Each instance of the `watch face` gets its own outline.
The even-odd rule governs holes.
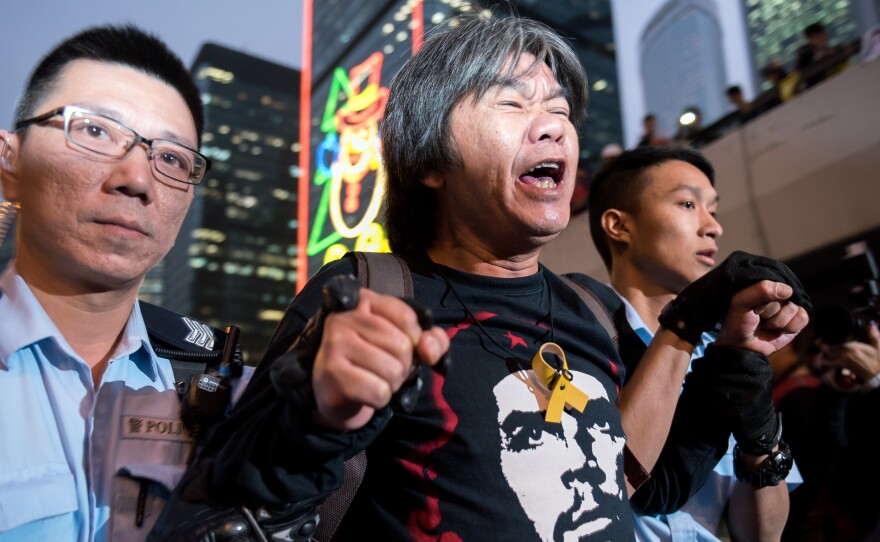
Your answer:
[[[780,480],[787,476],[793,465],[793,461],[789,448],[786,444],[781,442],[779,449],[762,464],[762,471],[780,476]]]
[[[734,461],[734,473],[738,479],[745,481],[758,488],[770,485],[778,485],[789,473],[793,465],[793,460],[790,453],[790,449],[785,442],[780,441],[778,450],[769,456],[755,469],[743,465],[739,456],[740,450],[735,448]]]
[[[784,452],[778,451],[773,457],[775,464],[776,462],[779,470],[784,470],[786,474],[789,472],[793,465],[793,460],[790,454]]]

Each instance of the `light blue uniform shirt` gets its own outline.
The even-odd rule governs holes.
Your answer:
[[[96,393],[89,366],[70,347],[12,264],[0,278],[0,444],[0,542],[75,540],[82,542],[97,540],[143,540],[154,523],[169,492],[183,473],[192,446],[179,418],[180,408],[169,360],[157,357],[152,349],[138,304],[136,302],[119,344],[108,365]]]
[[[644,542],[666,541],[681,542],[716,542],[720,540],[715,534],[719,527],[736,480],[733,471],[733,448],[736,442],[731,435],[727,452],[719,461],[703,486],[677,512],[652,516],[633,514],[637,538]],[[646,345],[653,339],[653,335],[630,303],[621,296],[625,306],[627,319],[629,324]],[[696,345],[691,360],[702,357],[706,347],[715,340],[714,334],[703,333],[700,344]],[[803,481],[795,465],[785,480],[790,491]]]

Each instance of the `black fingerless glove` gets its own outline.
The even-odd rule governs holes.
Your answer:
[[[793,293],[789,300],[809,311],[813,306],[798,277],[783,263],[766,257],[753,255],[740,251],[733,253],[718,266],[688,286],[672,301],[663,310],[659,318],[660,324],[691,344],[698,344],[702,333],[713,330],[726,314],[732,297],[741,290],[761,280],[771,280],[785,283],[792,287]]]
[[[710,345],[704,357],[694,361],[691,372],[686,379],[685,387],[700,387],[703,393],[715,396],[715,408],[732,432],[742,451],[752,455],[763,455],[769,453],[778,442],[782,430],[772,399],[773,372],[766,357],[759,353],[740,348]]]
[[[331,278],[323,289],[322,303],[317,312],[308,321],[302,333],[286,352],[277,359],[270,367],[270,379],[279,397],[292,404],[301,417],[307,415],[316,408],[311,381],[312,370],[322,338],[325,318],[331,313],[352,310],[357,306],[359,299],[359,284],[353,275],[339,275]]]

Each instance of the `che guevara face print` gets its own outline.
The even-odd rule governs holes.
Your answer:
[[[501,442],[500,460],[502,473],[543,541],[576,541],[587,535],[600,533],[618,518],[602,515],[619,508],[604,504],[625,499],[625,488],[618,483],[618,459],[622,453],[625,440],[621,430],[613,431],[610,422],[614,408],[604,387],[594,376],[574,371],[573,382],[590,397],[583,413],[571,410],[565,412],[560,423],[545,422],[544,416],[550,395],[548,389],[531,370],[511,373],[495,386]]]

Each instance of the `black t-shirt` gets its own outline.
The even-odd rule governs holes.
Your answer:
[[[530,277],[503,279],[469,274],[439,266],[422,257],[410,260],[415,298],[431,308],[436,324],[446,330],[451,340],[451,370],[444,376],[424,367],[420,369],[425,386],[412,413],[396,412],[367,448],[368,466],[362,487],[346,518],[353,539],[402,540],[494,540],[517,541],[552,540],[633,540],[634,533],[623,473],[624,436],[616,400],[625,372],[611,339],[576,293],[545,267]],[[330,276],[357,271],[350,257],[326,265],[292,302],[267,351],[267,355],[239,408],[264,394],[266,367],[290,346],[321,302],[321,287]],[[582,412],[567,407],[560,423],[544,421],[549,391],[531,369],[532,358],[542,344],[552,341],[562,347],[573,378],[569,383],[587,394],[588,400]],[[272,490],[273,484],[287,484],[286,494],[304,497],[301,487],[315,484],[299,472],[289,472],[255,491]],[[620,307],[619,299],[610,289],[581,274],[570,277],[596,292],[612,313]],[[273,423],[276,431],[298,432],[283,425],[292,421],[282,413]],[[314,447],[314,440],[296,438],[296,443]],[[291,459],[291,471],[298,469]]]

